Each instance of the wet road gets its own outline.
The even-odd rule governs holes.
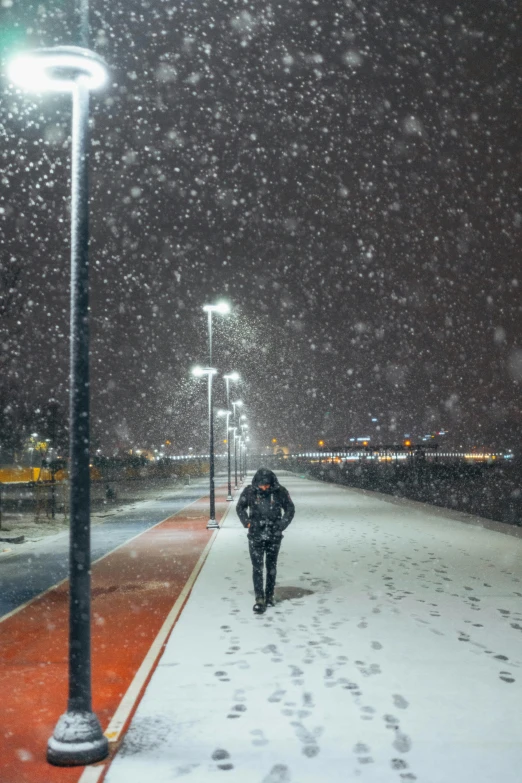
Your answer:
[[[67,530],[37,542],[27,544],[11,554],[0,559],[0,618],[4,616],[68,577],[69,534]],[[121,510],[116,509],[102,522],[92,526],[91,550],[93,563],[129,540],[174,514],[204,495],[208,487],[208,480],[202,480],[182,488],[167,490],[159,490],[157,499],[136,502]]]

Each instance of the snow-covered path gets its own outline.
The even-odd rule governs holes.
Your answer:
[[[387,502],[373,495],[281,474],[297,506],[296,518],[285,535],[279,562],[278,589],[280,603],[261,617],[252,615],[251,571],[245,533],[231,508],[106,778],[107,783],[163,783],[180,779],[198,783],[222,779],[230,783],[332,783],[418,780],[427,783],[519,783],[522,763],[522,539],[469,525],[416,505]]]

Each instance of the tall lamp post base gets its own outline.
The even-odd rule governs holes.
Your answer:
[[[219,529],[220,527],[218,522],[214,519],[210,519],[207,524],[207,529]]]
[[[233,499],[232,495],[230,494],[229,494],[226,499],[228,501],[232,501]]]
[[[47,755],[47,761],[52,765],[65,767],[74,766],[82,766],[100,761],[106,758],[109,752],[108,740],[103,734],[98,719],[93,712],[74,712],[70,711],[63,714],[58,721],[53,736],[48,740]]]

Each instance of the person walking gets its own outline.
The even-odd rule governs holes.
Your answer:
[[[236,506],[236,511],[243,526],[248,529],[249,551],[253,569],[253,580],[255,597],[254,612],[263,613],[267,606],[275,606],[274,594],[277,569],[277,561],[284,530],[290,525],[295,513],[295,507],[286,488],[280,485],[276,476],[271,470],[260,468],[255,474],[250,485],[243,490]],[[263,589],[263,567],[266,555],[266,590]]]

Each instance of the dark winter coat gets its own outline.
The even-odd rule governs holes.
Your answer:
[[[286,529],[294,517],[295,507],[286,488],[280,485],[274,473],[267,469],[260,469],[255,474],[250,485],[243,490],[236,506],[236,510],[240,520],[244,527],[249,529],[248,535],[253,538],[270,539],[282,537],[282,531]],[[259,483],[270,484],[269,488],[266,492],[259,489]]]

